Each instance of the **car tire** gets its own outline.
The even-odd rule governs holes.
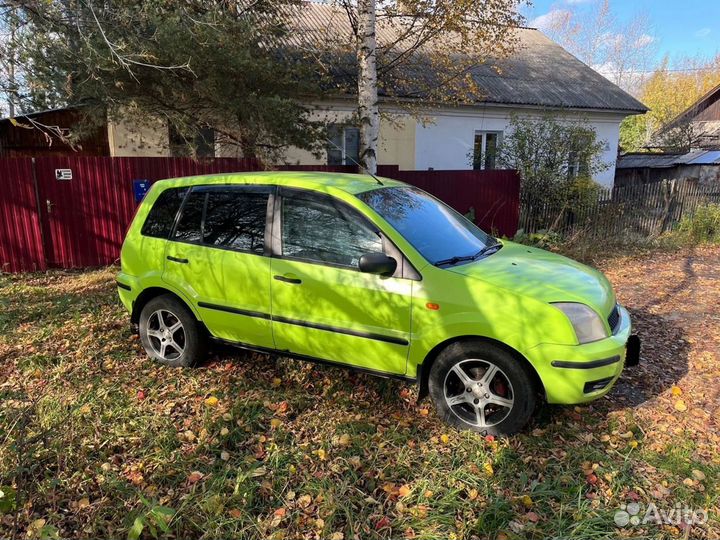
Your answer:
[[[190,367],[202,361],[207,352],[207,339],[203,329],[187,306],[174,296],[167,294],[152,298],[142,309],[139,321],[139,331],[141,342],[149,357],[158,362],[173,367]]]
[[[431,367],[428,383],[429,393],[441,418],[447,423],[461,429],[473,430],[484,435],[503,436],[515,434],[523,428],[531,417],[537,404],[537,390],[527,367],[509,352],[493,344],[478,340],[452,343],[441,352]]]

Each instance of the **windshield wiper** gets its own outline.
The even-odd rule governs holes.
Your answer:
[[[503,247],[503,244],[495,240],[495,243],[487,245],[475,254],[472,260],[482,257],[482,256],[490,253],[491,251],[494,252],[498,250]]]
[[[437,261],[434,264],[433,262],[434,266],[456,265],[459,262],[470,261],[475,259],[476,255],[468,255],[466,256],[454,256],[450,258]]]
[[[454,265],[460,262],[473,261],[487,254],[503,247],[503,243],[497,242],[486,246],[473,255],[459,256],[454,256],[452,257],[434,262],[434,266],[438,266]]]

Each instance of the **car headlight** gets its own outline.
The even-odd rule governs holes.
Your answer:
[[[579,303],[565,302],[567,303],[553,303],[552,305],[563,311],[570,321],[575,331],[579,343],[582,344],[603,339],[609,336],[607,329],[603,321],[595,311],[586,305]]]

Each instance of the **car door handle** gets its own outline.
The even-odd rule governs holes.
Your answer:
[[[185,258],[180,258],[172,256],[168,256],[165,258],[170,261],[179,263],[186,264],[190,261],[189,260]]]
[[[287,274],[289,275],[276,275],[275,274],[274,279],[282,282],[294,284],[301,284],[302,282],[303,281],[292,274]]]

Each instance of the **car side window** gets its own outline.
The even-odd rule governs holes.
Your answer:
[[[372,229],[359,214],[331,197],[316,197],[299,194],[283,195],[282,204],[282,256],[316,262],[357,268],[361,255],[372,252],[383,252],[382,240],[378,232]]]
[[[202,191],[191,191],[187,197],[184,204],[174,233],[173,240],[191,243],[200,243],[202,239],[202,234],[201,229],[204,206],[207,193]]]
[[[168,188],[159,195],[147,216],[140,233],[145,236],[167,239],[171,231],[178,211],[187,192],[187,188]]]
[[[209,191],[203,230],[203,244],[259,253],[264,253],[264,238],[269,194],[250,192],[244,190],[236,189],[224,191]]]

